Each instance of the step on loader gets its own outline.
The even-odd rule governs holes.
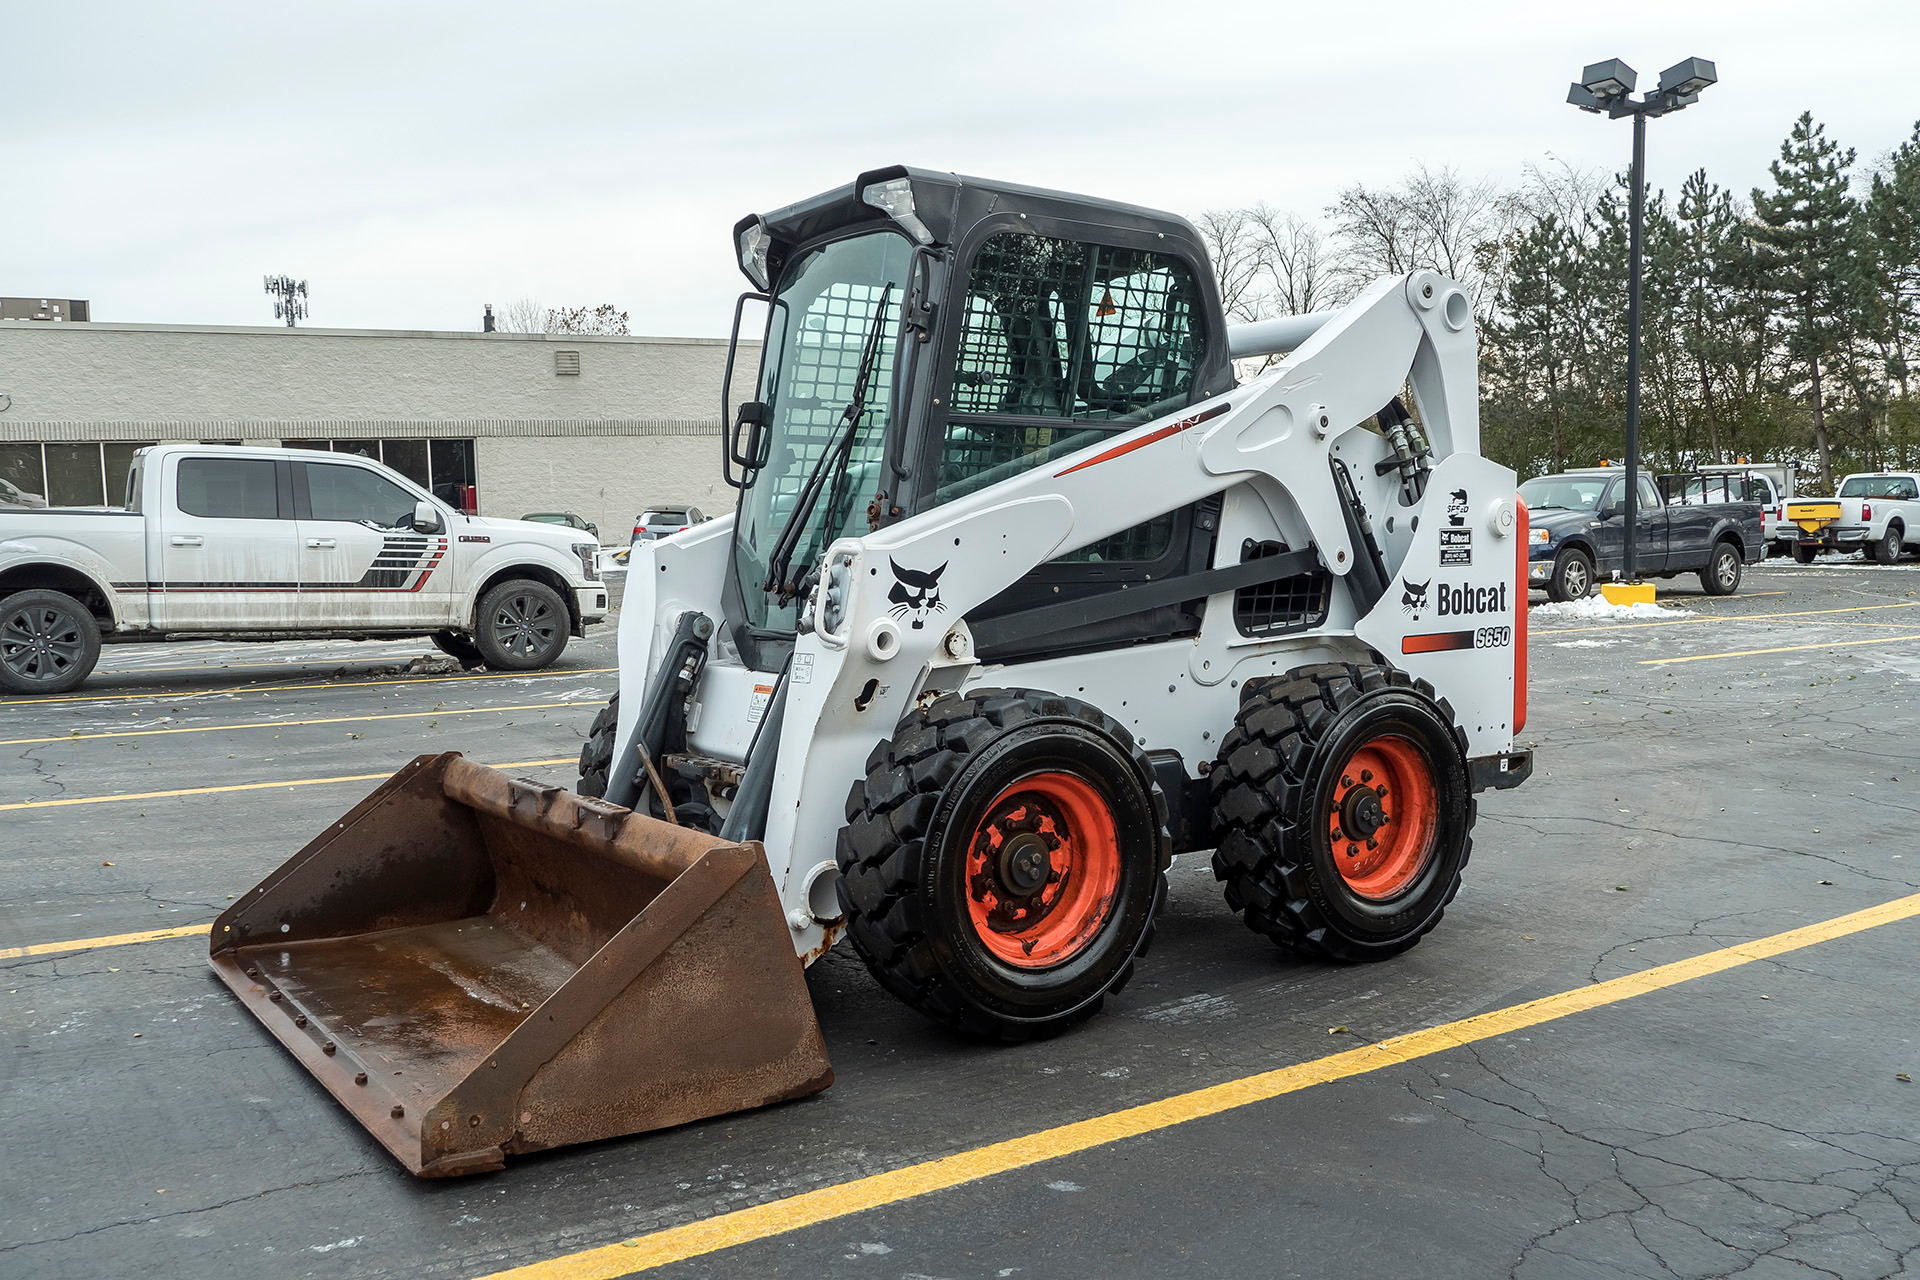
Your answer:
[[[1403,953],[1437,924],[1469,858],[1477,791],[1524,782],[1527,520],[1510,471],[1480,456],[1474,315],[1464,290],[1430,270],[1378,280],[1340,310],[1229,326],[1198,233],[1177,216],[1083,197],[894,166],[734,228],[743,274],[723,395],[722,472],[739,493],[736,512],[634,549],[619,630],[620,691],[590,727],[576,797],[445,756],[416,760],[215,924],[214,966],[256,1014],[416,1174],[494,1169],[510,1153],[648,1129],[809,1093],[831,1080],[801,969],[845,939],[883,987],[931,1018],[990,1040],[1052,1035],[1095,1013],[1146,956],[1174,854],[1209,850],[1228,904],[1252,930],[1303,956],[1364,963]],[[729,407],[742,331],[760,340],[754,398]]]

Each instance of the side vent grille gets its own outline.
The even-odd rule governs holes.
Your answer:
[[[557,376],[578,376],[581,371],[581,359],[579,350],[555,350],[555,371]]]
[[[1331,574],[1322,568],[1305,573],[1239,589],[1234,595],[1234,620],[1237,629],[1246,636],[1268,636],[1312,629],[1321,626],[1326,619],[1331,591]],[[1290,550],[1285,543],[1277,541],[1256,542],[1249,539],[1242,544],[1242,562],[1270,557]]]

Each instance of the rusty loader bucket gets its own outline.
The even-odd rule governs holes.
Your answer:
[[[447,755],[417,757],[222,915],[212,928],[211,965],[243,1003],[372,1134],[418,1176],[451,1176],[502,1168],[505,1155],[630,1134],[812,1094],[833,1080],[822,1037],[760,845],[730,843]]]

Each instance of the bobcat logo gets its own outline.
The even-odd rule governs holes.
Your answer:
[[[1416,621],[1420,619],[1422,612],[1428,608],[1429,592],[1432,580],[1419,584],[1414,584],[1403,580],[1403,588],[1402,609]]]
[[[1469,511],[1468,498],[1465,489],[1453,490],[1446,508],[1450,526],[1460,527],[1466,524]]]
[[[889,558],[896,581],[890,591],[888,613],[896,618],[904,618],[912,614],[911,628],[922,629],[926,618],[931,614],[944,609],[939,593],[939,579],[949,566],[944,562],[930,573],[906,568]]]

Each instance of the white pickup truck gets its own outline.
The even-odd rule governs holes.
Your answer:
[[[523,671],[549,665],[584,628],[605,618],[609,598],[596,566],[597,544],[569,528],[461,514],[386,467],[361,457],[296,449],[160,444],[137,452],[128,475],[127,507],[0,510],[0,688],[19,693],[58,693],[75,687],[92,671],[102,643],[156,641],[193,636],[251,640],[426,637],[464,664]]]
[[[1791,527],[1786,529],[1796,561],[1806,565],[1821,551],[1863,552],[1884,565],[1897,561],[1908,544],[1920,542],[1920,473],[1884,472],[1850,474],[1843,479],[1835,498],[1794,500],[1785,504],[1785,516]]]

